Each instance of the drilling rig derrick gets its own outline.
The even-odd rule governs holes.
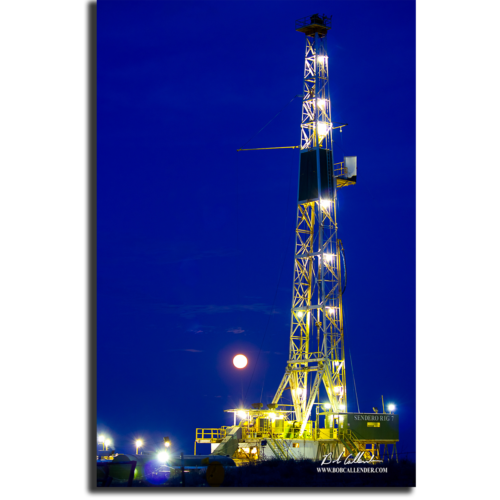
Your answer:
[[[197,429],[195,443],[211,443],[213,455],[228,454],[237,460],[250,461],[269,455],[282,460],[301,458],[318,459],[329,453],[339,456],[358,455],[380,458],[380,445],[385,444],[384,455],[391,444],[397,456],[396,444],[399,439],[398,416],[392,413],[362,413],[348,412],[346,388],[346,365],[344,343],[343,293],[345,289],[345,262],[343,245],[337,234],[338,189],[357,184],[357,156],[344,156],[337,161],[334,156],[334,130],[341,132],[346,123],[333,126],[328,67],[327,34],[331,27],[331,17],[316,14],[296,21],[295,30],[305,34],[305,54],[300,133],[299,175],[294,252],[293,290],[288,358],[284,375],[271,403],[264,410],[262,402],[254,404],[251,409],[238,408],[225,411],[234,414],[234,426],[217,429]]]

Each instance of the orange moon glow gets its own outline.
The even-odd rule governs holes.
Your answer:
[[[233,359],[233,363],[236,368],[241,369],[247,366],[248,361],[246,357],[247,356],[245,356],[241,354],[237,354]]]

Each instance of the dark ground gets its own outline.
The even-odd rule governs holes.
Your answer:
[[[378,464],[371,466],[347,465],[321,466],[320,462],[308,460],[283,462],[284,461],[269,461],[237,467],[230,467],[225,469],[221,487],[369,487],[412,487],[416,485],[416,467],[414,462],[407,460],[402,460],[398,463],[394,462]],[[146,480],[134,481],[134,487],[181,487],[180,471],[175,471],[166,482],[163,478],[150,477]],[[191,470],[185,473],[186,481],[186,487],[211,487],[208,483],[205,470]],[[387,472],[376,473],[358,472],[352,472],[348,470],[373,469],[378,468],[387,468]],[[114,480],[110,487],[126,486],[126,484]],[[337,472],[331,472],[336,467]],[[338,472],[341,468],[345,472]]]

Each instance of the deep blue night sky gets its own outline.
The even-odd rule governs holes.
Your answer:
[[[150,450],[162,445],[162,436],[170,435],[176,448],[192,454],[195,428],[228,426],[233,419],[222,410],[259,401],[270,403],[284,372],[288,352],[293,269],[293,247],[299,155],[297,150],[235,152],[302,89],[305,36],[295,31],[295,20],[317,12],[332,15],[332,29],[328,35],[332,120],[348,123],[338,152],[358,156],[358,185],[339,190],[339,235],[346,250],[347,288],[344,298],[346,358],[351,351],[361,412],[381,407],[380,396],[396,404],[400,419],[400,451],[415,452],[415,5],[414,1],[254,2],[129,2],[99,0],[97,10],[97,420],[98,430],[109,433],[119,451],[132,452],[134,439],[141,436]],[[296,99],[246,147],[290,146],[299,144],[301,99]],[[348,410],[357,411],[350,363],[347,359]],[[249,366],[241,372],[232,367],[232,356],[240,351],[249,357]]]

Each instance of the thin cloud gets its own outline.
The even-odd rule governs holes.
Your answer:
[[[216,304],[202,305],[197,304],[189,305],[174,305],[168,304],[164,305],[158,304],[158,308],[162,311],[168,314],[178,314],[182,317],[191,318],[201,314],[218,314],[240,312],[247,312],[245,311],[267,314],[280,314],[278,310],[273,310],[270,305],[263,303],[253,303],[255,304],[231,305],[214,305]]]
[[[236,328],[231,328],[227,330],[228,333],[232,333],[239,334],[244,332],[246,331],[241,328],[243,327],[234,327]]]
[[[196,324],[192,326],[187,330],[190,333],[198,334],[209,333],[213,333],[214,327],[211,325]]]

